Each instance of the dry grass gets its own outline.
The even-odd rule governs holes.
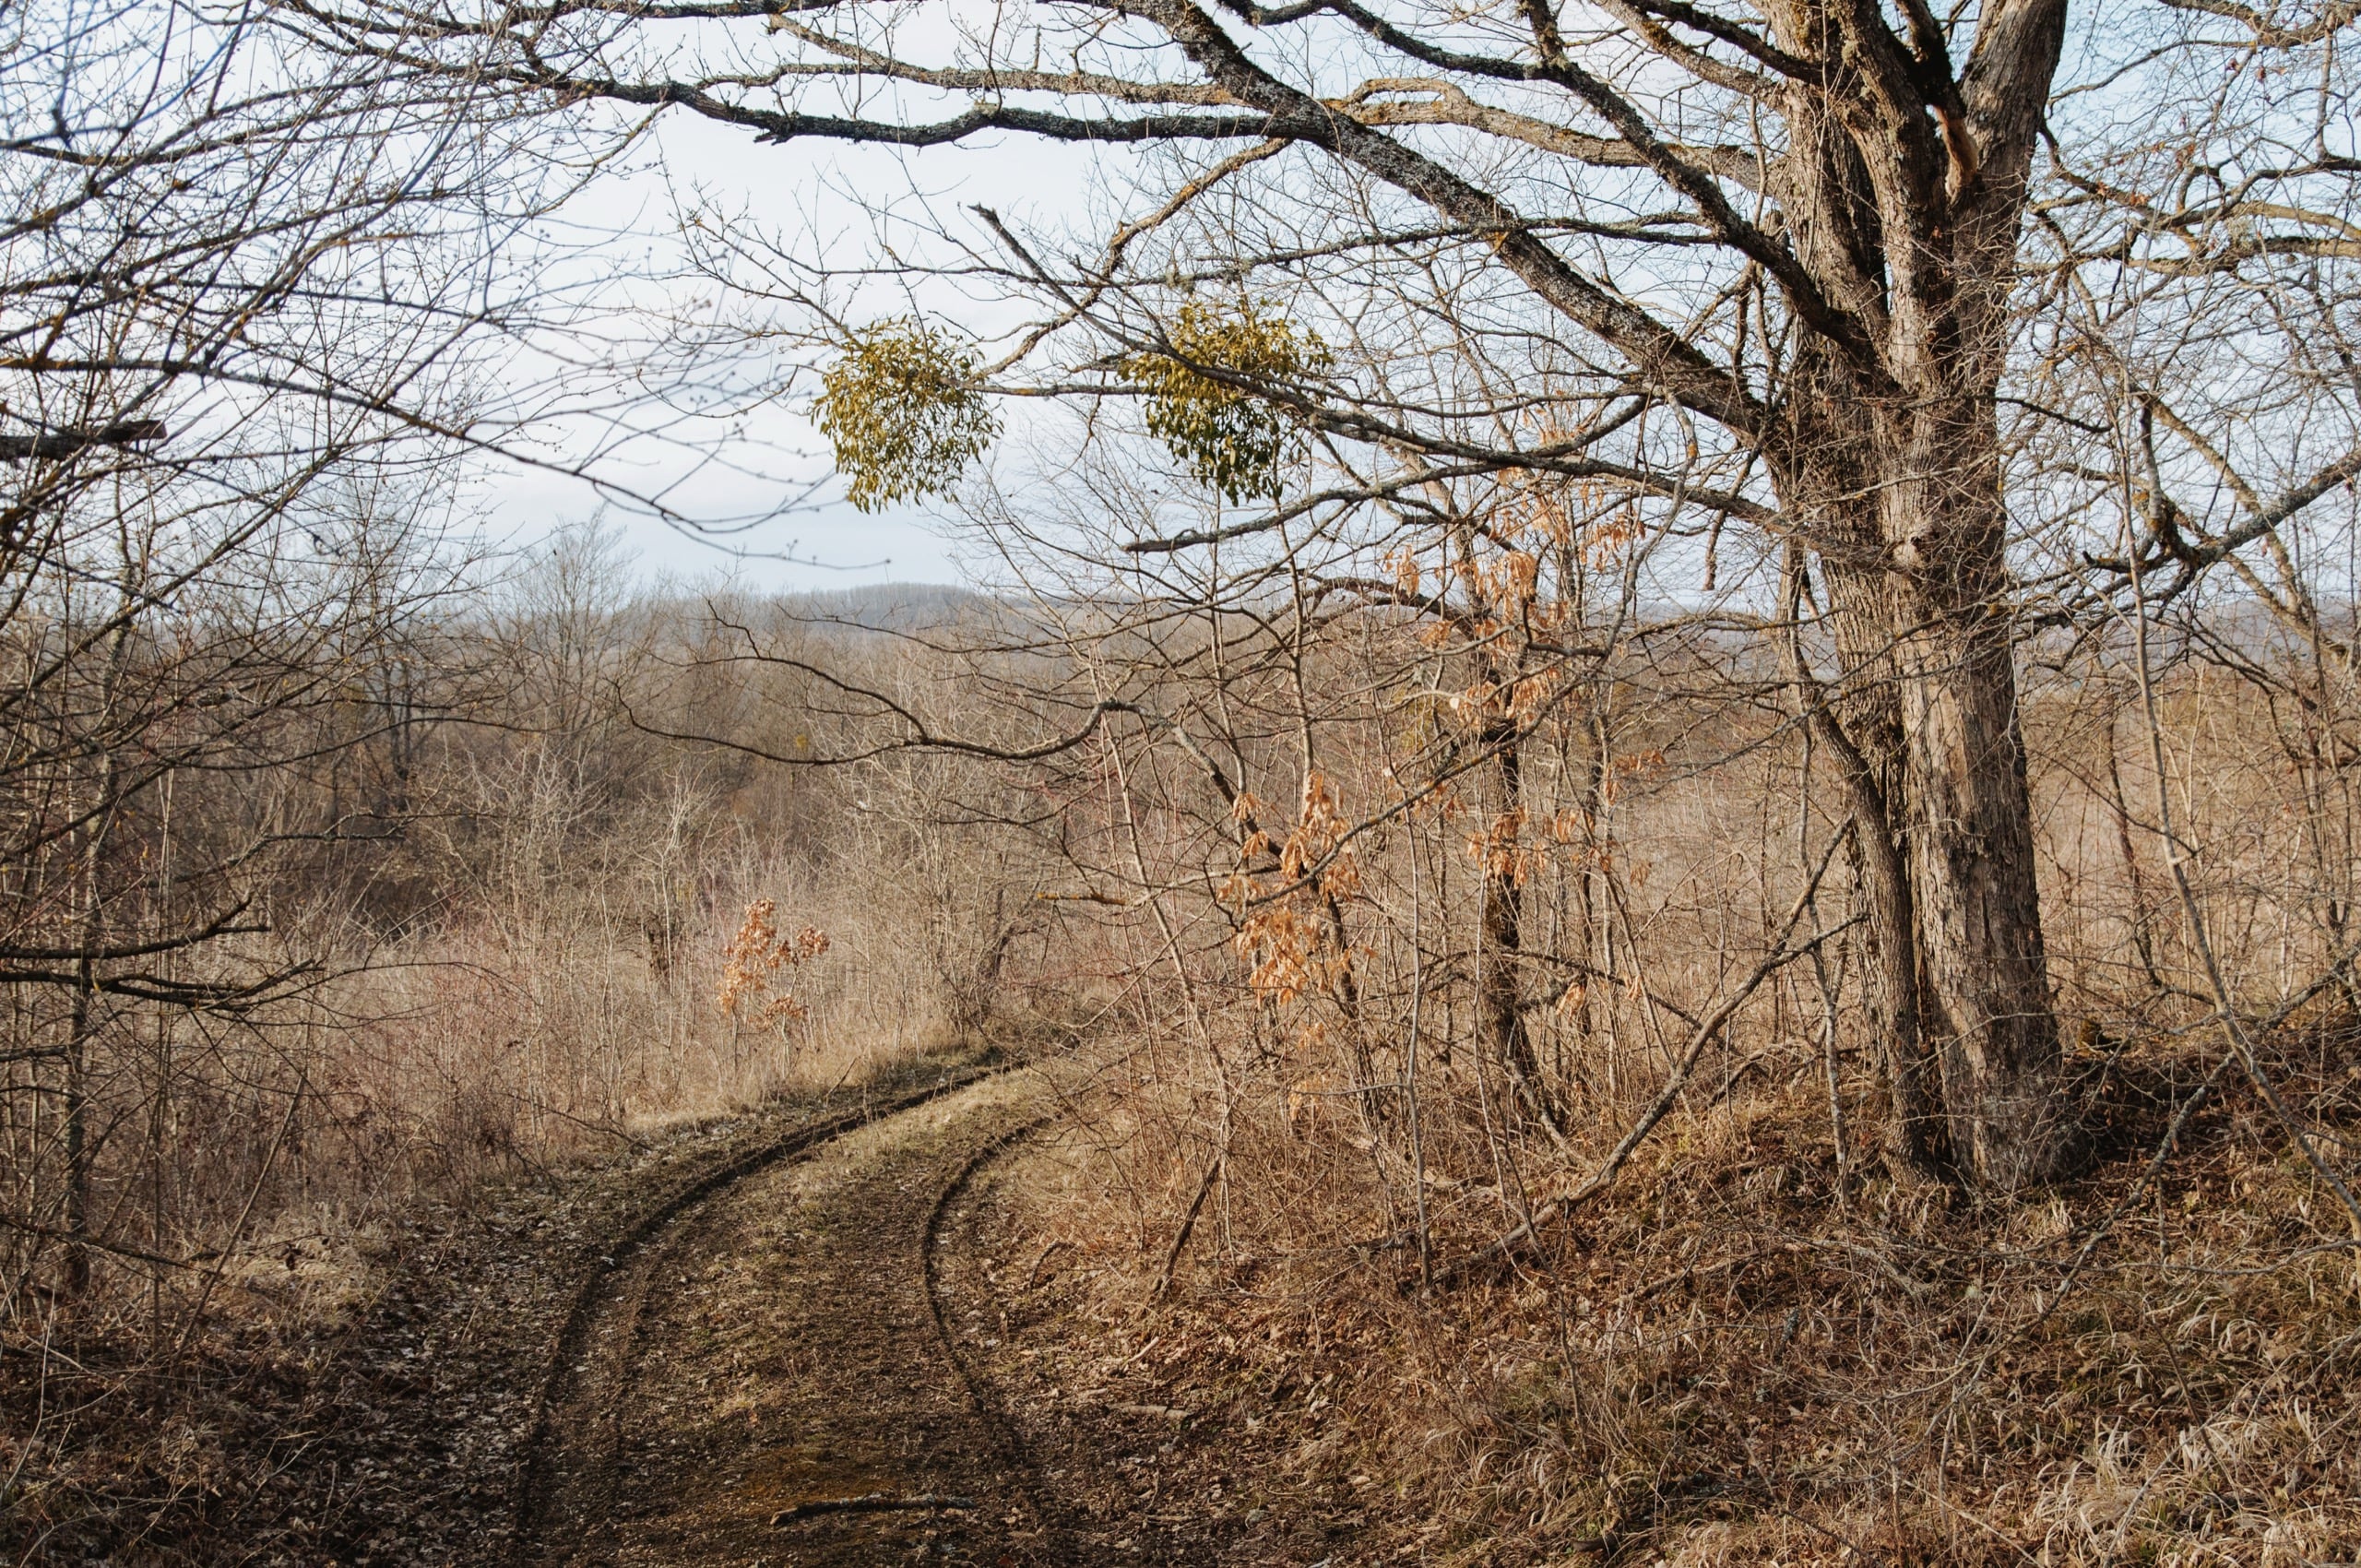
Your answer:
[[[175,1094],[173,1245],[197,1266],[162,1270],[117,1257],[53,1346],[54,1302],[25,1289],[8,1329],[15,1421],[0,1456],[56,1508],[100,1507],[127,1475],[144,1497],[206,1486],[217,1443],[158,1389],[192,1364],[215,1382],[280,1378],[289,1326],[349,1309],[415,1206],[888,1063],[1033,1006],[1096,1019],[1113,1065],[1072,1132],[1086,1154],[1022,1222],[1101,1332],[1161,1343],[1159,1376],[1290,1388],[1302,1424],[1285,1462],[1324,1485],[1395,1483],[1396,1542],[1438,1562],[2326,1562],[2361,1550],[2360,1297],[2345,1219],[2243,1075],[2225,1071],[2196,948],[2169,896],[2152,803],[2163,789],[2194,846],[2193,886],[2240,1002],[2261,1016],[2318,978],[2344,940],[2353,809],[2279,719],[2216,671],[2173,677],[2165,778],[2154,778],[2106,671],[2037,693],[2029,706],[2053,971],[2099,1161],[2058,1192],[1981,1202],[1891,1176],[1877,1157],[1876,1047],[1845,944],[1786,964],[1704,1048],[1666,1120],[1606,1191],[1505,1250],[1497,1244],[1572,1192],[1659,1090],[1687,1030],[1759,956],[1835,828],[1778,707],[1743,708],[1703,656],[1609,692],[1614,733],[1548,729],[1526,748],[1517,828],[1473,773],[1414,814],[1344,832],[1389,799],[1402,731],[1374,703],[1401,672],[1335,665],[1334,709],[1302,717],[1295,681],[1228,679],[1240,770],[1273,861],[1156,730],[1010,777],[920,760],[815,777],[701,773],[674,754],[498,749],[451,763],[449,839],[419,847],[433,909],[341,940],[357,965],[288,1022],[213,1050],[203,1084]],[[2341,1170],[2361,1124],[2353,999],[2328,984],[2267,1044],[2268,1069]],[[1522,877],[1525,1023],[1562,1141],[1532,1115],[1475,1027],[1486,948],[1480,863],[1506,854]],[[771,909],[762,977],[794,1004],[721,1006],[758,900]],[[1319,878],[1245,914],[1240,879],[1286,875],[1289,857]],[[1296,720],[1320,731],[1321,784],[1305,790]],[[123,1163],[111,1194],[138,1214],[138,1166]],[[2166,1127],[2212,1083],[2152,1180]],[[1841,873],[1812,920],[1844,921]]]
[[[2093,1163],[2058,1190],[1981,1199],[1891,1175],[1879,1157],[1873,1041],[1833,951],[1834,1045],[1812,968],[1790,963],[1710,1045],[1667,1120],[1607,1191],[1504,1253],[1496,1244],[1578,1185],[1666,1080],[1669,1046],[1768,942],[1767,921],[1796,895],[1800,775],[1768,728],[1633,715],[1622,743],[1660,758],[1630,770],[1611,824],[1616,983],[1594,982],[1582,1004],[1527,1014],[1567,1141],[1544,1134],[1470,1036],[1475,885],[1453,820],[1363,837],[1345,914],[1356,934],[1357,1026],[1315,965],[1284,995],[1241,984],[1219,914],[1177,904],[1167,950],[1200,956],[1199,984],[1137,998],[1120,1056],[1076,1128],[1074,1164],[1011,1221],[1028,1253],[1051,1246],[1076,1316],[1119,1345],[1157,1342],[1156,1402],[1218,1409],[1237,1387],[1285,1390],[1291,1432],[1275,1465],[1337,1497],[1366,1497],[1370,1475],[1400,1484],[1372,1554],[1453,1563],[2327,1563],[2361,1558],[2361,1260],[2351,1218],[2227,1049],[2158,847],[2155,778],[2124,702],[2096,679],[2040,696],[2031,714],[2053,968]],[[2269,708],[2219,672],[2188,671],[2168,687],[2166,778],[2210,938],[2242,1009],[2261,1019],[2307,991],[2296,1022],[2260,1030],[2262,1072],[2333,1170],[2349,1172],[2361,1123],[2361,1026],[2331,967],[2344,939],[2343,781],[2305,767]],[[1577,852],[1538,861],[1525,885],[1528,941],[1554,954],[1584,877],[1603,874]],[[1414,1078],[1407,1046],[1413,853],[1420,853],[1425,1043]],[[1383,793],[1329,749],[1347,802]],[[1527,760],[1527,801],[1560,787],[1547,757]]]
[[[1801,1062],[1789,1081],[1676,1118],[1614,1189],[1532,1248],[1463,1269],[1500,1230],[1483,1205],[1437,1206],[1438,1286],[1421,1289],[1416,1261],[1339,1218],[1367,1212],[1374,1193],[1348,1125],[1290,1130],[1277,1102],[1240,1122],[1228,1181],[1239,1192],[1198,1229],[1166,1303],[1154,1301],[1165,1251],[1197,1183],[1193,1160],[1142,1158],[1164,1110],[1134,1058],[1109,1084],[1069,1179],[1036,1197],[1020,1228],[1074,1249],[1062,1271],[1092,1319],[1165,1346],[1164,1372],[1197,1392],[1171,1402],[1201,1405],[1244,1383],[1306,1390],[1309,1415],[1287,1465],[1337,1482],[1371,1471],[1398,1479],[1397,1531],[1439,1562],[1558,1562],[1569,1551],[1664,1563],[2307,1563],[2340,1560],[2361,1539],[2361,1283],[2323,1192],[2254,1093],[2233,1078],[2184,1125],[2180,1156],[2142,1186],[2156,1142],[2212,1066],[2185,1047],[2155,1042],[2084,1063],[2085,1088],[2109,1152],[2075,1184],[2024,1204],[1959,1205],[1875,1173],[1838,1186],[1824,1111]],[[2282,1040],[2270,1069],[2319,1126],[2341,1137],[2361,1132],[2361,1051],[2352,1030],[2319,1030]]]
[[[756,867],[716,885],[658,944],[636,919],[563,908],[426,933],[385,949],[338,1004],[367,1020],[338,1039],[336,1059],[322,1064],[333,1124],[352,1166],[403,1171],[402,1188],[453,1192],[503,1166],[540,1164],[685,1118],[726,1113],[793,1087],[838,1081],[950,1040],[949,1004],[940,989],[899,962],[912,936],[890,904],[817,894],[790,873]],[[799,1013],[723,1008],[727,944],[753,899],[779,896],[831,944],[798,972]]]
[[[209,1499],[253,1493],[251,1467],[281,1443],[274,1427],[331,1368],[340,1324],[359,1321],[415,1244],[415,1218],[512,1180],[548,1184],[583,1160],[626,1153],[779,1098],[864,1080],[954,1043],[966,944],[941,940],[954,918],[923,885],[882,890],[848,881],[836,862],[767,848],[743,819],[709,811],[692,852],[629,820],[536,868],[523,864],[513,818],[471,881],[456,878],[439,919],[374,943],[356,927],[336,947],[351,966],[279,1016],[173,1037],[169,1098],[158,1096],[143,1053],[126,1051],[109,1112],[126,1134],[100,1167],[102,1235],[132,1250],[99,1253],[89,1291],[70,1298],[51,1289],[58,1249],[18,1274],[0,1336],[0,1550],[38,1561],[61,1543],[104,1543],[124,1561],[176,1561],[171,1540],[143,1538],[158,1523],[207,1513]],[[783,923],[826,932],[827,949],[795,966],[793,1010],[723,1008],[729,942],[756,899],[774,899]],[[150,1146],[171,1157],[168,1224],[148,1220]],[[161,1103],[168,1118],[152,1146],[150,1109]]]

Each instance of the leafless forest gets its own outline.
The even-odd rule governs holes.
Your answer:
[[[257,1438],[397,1265],[415,1222],[613,1158],[672,1129],[964,1049],[1087,1062],[1096,1086],[1063,1112],[1087,1157],[1037,1237],[1086,1323],[1328,1392],[1292,1463],[1385,1490],[1440,1562],[2332,1563],[2361,1554],[2361,212],[2344,4],[1549,0],[1072,5],[725,0],[0,6],[0,1541],[18,1561],[229,1562],[292,1436]],[[970,584],[790,593],[640,573],[607,517],[765,549],[809,505],[923,508],[963,549]],[[481,513],[481,476],[524,469],[575,485],[581,506],[512,539]],[[719,146],[813,205],[738,208],[677,150]],[[753,516],[700,507],[649,453],[771,485]],[[1023,208],[989,166],[1049,152],[1078,173],[1067,206]],[[782,410],[823,465],[770,481]]]

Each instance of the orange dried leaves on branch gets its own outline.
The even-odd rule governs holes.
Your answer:
[[[1284,841],[1274,845],[1267,832],[1252,833],[1240,845],[1241,862],[1266,856],[1275,859],[1275,877],[1267,883],[1242,864],[1224,884],[1221,897],[1239,909],[1240,920],[1234,948],[1248,967],[1248,983],[1258,996],[1286,1006],[1310,992],[1330,988],[1350,972],[1353,954],[1337,946],[1323,906],[1326,900],[1351,897],[1361,886],[1358,859],[1346,841],[1348,829],[1333,783],[1316,771],[1306,776],[1297,820]],[[1240,797],[1241,822],[1252,810],[1248,797]]]
[[[830,944],[825,933],[808,924],[791,935],[781,935],[776,925],[776,901],[764,897],[749,903],[741,927],[724,948],[725,967],[717,1002],[725,1016],[766,1026],[799,1021],[808,1016],[808,1006],[780,980],[782,975],[827,953]]]
[[[1424,574],[1414,552],[1406,546],[1385,553],[1381,560],[1382,570],[1391,578],[1397,600],[1404,603],[1413,603],[1418,600],[1424,584]]]
[[[1522,888],[1539,868],[1542,854],[1538,847],[1524,839],[1529,814],[1520,808],[1496,814],[1489,824],[1467,834],[1465,849],[1486,876],[1503,885]]]

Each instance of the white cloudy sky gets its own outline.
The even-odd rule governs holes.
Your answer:
[[[818,484],[817,494],[789,515],[738,531],[694,537],[623,504],[607,504],[581,480],[528,466],[493,466],[481,473],[472,496],[493,535],[521,544],[561,524],[598,516],[621,528],[645,575],[695,578],[727,572],[764,588],[824,588],[891,581],[955,582],[965,579],[956,520],[931,509],[904,506],[866,517],[842,502],[825,442],[807,418],[813,383],[807,376],[781,395],[754,400],[733,425],[686,423],[671,437],[638,440],[603,469],[640,493],[659,493],[682,513],[723,522],[762,515]],[[966,205],[991,204],[1023,232],[1059,228],[1081,213],[1092,184],[1090,153],[1014,138],[914,154],[817,142],[760,146],[748,134],[683,115],[664,116],[631,172],[592,187],[567,212],[575,267],[662,270],[678,261],[677,214],[691,201],[717,219],[777,236],[787,247],[844,266],[873,253],[878,234],[865,205],[894,204],[918,223],[940,223],[990,244]],[[712,286],[676,283],[638,296],[652,308],[632,329],[662,333],[658,312],[710,313],[717,300]],[[991,308],[938,292],[920,305],[980,336],[992,332]],[[556,459],[611,433],[597,420],[543,431],[542,452]],[[908,300],[884,296],[847,305],[853,320],[904,314]],[[522,382],[551,373],[519,362],[511,373]]]

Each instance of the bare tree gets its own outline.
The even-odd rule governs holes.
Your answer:
[[[477,343],[505,324],[496,244],[539,209],[545,188],[503,169],[496,123],[471,112],[466,93],[390,95],[367,74],[302,59],[236,19],[127,6],[68,11],[18,8],[0,26],[0,99],[13,130],[0,155],[9,220],[0,226],[0,980],[8,1004],[6,1116],[14,1134],[5,1207],[8,1311],[30,1311],[42,1289],[82,1297],[101,1257],[148,1273],[240,1219],[172,1204],[164,1105],[239,1050],[269,1057],[326,956],[299,928],[332,873],[295,891],[295,867],[328,872],[354,843],[391,836],[407,809],[397,787],[354,790],[342,764],[448,697],[415,658],[469,564],[447,504],[430,486],[514,411],[469,382]],[[288,1124],[304,1094],[302,1069],[255,1072],[256,1128]]]
[[[1442,8],[1151,0],[1121,7],[946,7],[922,27],[873,5],[559,3],[529,10],[288,8],[314,36],[440,80],[459,73],[559,100],[699,113],[774,143],[822,137],[916,148],[1007,134],[1171,152],[1179,172],[1089,259],[1064,259],[983,212],[984,245],[958,262],[1039,297],[1052,314],[991,362],[946,358],[948,383],[1011,385],[1073,336],[1100,345],[1066,391],[1157,395],[1144,353],[1317,430],[1360,501],[1453,474],[1523,469],[1606,483],[1802,545],[1833,638],[1833,669],[1796,671],[1845,793],[1874,938],[1873,986],[1903,1156],[2005,1189],[2072,1162],[2079,1138],[2062,1105],[2015,683],[2010,395],[2031,308],[2062,313],[2093,270],[2125,277],[2196,235],[2197,269],[2226,275],[2269,256],[2341,255],[2319,187],[2340,187],[2350,160],[2320,136],[2291,148],[2293,116],[2213,114],[2198,59],[2311,60],[2341,82],[2344,15],[2164,7],[2074,30],[2064,0],[2007,0],[1937,12],[1785,3],[1718,8],[1652,0]],[[1292,280],[1299,314],[1390,339],[1349,375],[1308,360],[1240,354],[1157,310],[1158,289],[1247,276]],[[1420,333],[1341,303],[1404,298],[1424,287],[1451,332],[1522,363],[1511,385],[1389,386]],[[2154,89],[2196,113],[2178,151],[2075,111]],[[2352,469],[2343,454],[2210,549],[2248,545]],[[2058,254],[2028,255],[2025,223],[2038,195],[2047,236],[2102,208],[2112,215]],[[1252,184],[1188,249],[1157,236]],[[2193,195],[2185,170],[2251,167]]]

